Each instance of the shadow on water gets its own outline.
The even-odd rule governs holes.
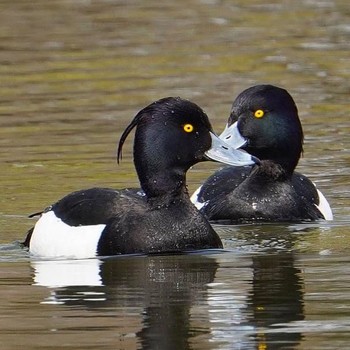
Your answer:
[[[49,287],[50,295],[42,303],[55,305],[59,308],[79,308],[95,312],[101,312],[116,319],[112,324],[116,333],[132,335],[143,349],[192,349],[191,344],[198,342],[205,349],[223,349],[260,348],[269,344],[269,348],[278,349],[298,344],[301,339],[301,333],[286,332],[284,327],[281,332],[265,333],[268,329],[281,322],[285,324],[303,319],[303,306],[302,283],[300,270],[294,267],[294,254],[276,254],[245,256],[233,256],[230,252],[210,255],[194,254],[178,256],[159,256],[114,258],[105,260],[57,261],[32,261],[34,285]],[[226,275],[228,269],[235,273]]]

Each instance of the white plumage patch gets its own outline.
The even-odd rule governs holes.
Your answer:
[[[207,203],[205,202],[199,202],[198,200],[198,196],[202,188],[202,186],[200,186],[192,195],[190,198],[191,202],[195,205],[198,210],[199,210]]]
[[[323,194],[317,188],[317,191],[319,199],[319,204],[317,205],[316,206],[322,214],[323,215],[325,220],[333,220],[333,214],[330,206],[327,200]]]
[[[70,226],[64,223],[61,219],[56,217],[54,211],[49,211],[41,216],[34,228],[29,247],[30,253],[36,256],[48,258],[66,258],[81,259],[95,257],[97,254],[97,245],[102,232],[106,225],[102,224],[97,225],[75,226]]]

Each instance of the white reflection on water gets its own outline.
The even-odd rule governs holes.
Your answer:
[[[102,284],[100,274],[100,269],[101,261],[97,259],[84,259],[82,260],[68,260],[32,261],[31,264],[35,271],[34,280],[34,285],[45,286],[51,288],[57,287],[74,286],[101,286]]]
[[[80,260],[34,260],[30,263],[34,271],[33,284],[50,288],[50,295],[43,300],[40,304],[54,304],[58,305],[76,301],[82,301],[86,302],[95,301],[101,302],[106,300],[105,293],[102,291],[91,290],[90,287],[97,286],[102,286],[102,282],[100,274],[100,266],[102,262],[98,259],[84,259]],[[56,288],[62,288],[65,287],[83,287],[83,290],[78,290],[74,293],[63,296],[56,293]],[[87,286],[86,290],[84,290],[84,286]]]

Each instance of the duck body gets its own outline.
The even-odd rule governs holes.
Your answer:
[[[303,134],[296,106],[292,98],[286,90],[270,85],[258,85],[243,91],[234,101],[227,127],[220,137],[232,146],[232,135],[238,134],[242,136],[241,148],[260,159],[260,166],[226,167],[218,171],[208,178],[200,188],[192,195],[191,199],[199,210],[209,219],[213,221],[226,221],[230,223],[260,221],[296,221],[326,219],[331,220],[333,217],[331,209],[326,199],[309,178],[295,171],[298,162],[302,152]]]
[[[233,149],[218,138],[213,132],[206,114],[195,104],[179,98],[165,98],[151,104],[139,112],[121,136],[118,149],[118,160],[121,160],[121,153],[124,142],[131,130],[136,127],[134,146],[134,162],[142,189],[129,189],[117,190],[105,188],[93,188],[79,191],[69,194],[45,210],[34,227],[28,233],[25,243],[32,255],[49,258],[85,258],[124,254],[144,254],[181,252],[190,250],[222,248],[221,240],[207,220],[190,201],[186,185],[186,173],[189,168],[198,162],[211,159],[231,164],[251,164],[255,161],[250,155]]]
[[[260,222],[279,221],[277,222],[292,221],[315,220],[326,218],[322,211],[323,199],[324,197],[311,181],[305,176],[295,171],[291,177],[278,179],[258,173],[265,166],[262,160],[260,167],[240,167],[236,168],[230,167],[226,167],[218,171],[206,181],[205,185],[194,195],[198,203],[197,206],[211,221],[233,223]],[[326,210],[326,215],[330,212]]]
[[[100,240],[98,244],[98,251],[100,255],[109,255],[135,253],[147,251],[147,253],[170,253],[189,250],[203,249],[222,248],[221,240],[209,223],[204,217],[192,204],[188,199],[188,194],[171,198],[167,201],[148,203],[143,207],[139,206],[137,211],[129,211],[122,215],[113,218],[103,232]]]
[[[31,232],[30,245],[31,254],[39,256],[83,258],[97,256],[106,256],[122,254],[163,253],[170,253],[189,250],[194,250],[199,246],[203,249],[222,248],[221,240],[206,219],[190,202],[186,193],[182,196],[177,196],[167,201],[163,199],[159,202],[148,203],[145,196],[137,189],[116,190],[105,188],[92,188],[71,193],[44,211],[35,227],[35,236]]]

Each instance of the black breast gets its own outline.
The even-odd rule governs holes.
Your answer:
[[[199,249],[222,248],[222,244],[220,238],[207,221],[188,200],[177,199],[170,205],[150,208],[146,210],[140,208],[117,216],[109,223],[103,232],[98,245],[98,255],[107,255],[141,253],[167,253]]]

